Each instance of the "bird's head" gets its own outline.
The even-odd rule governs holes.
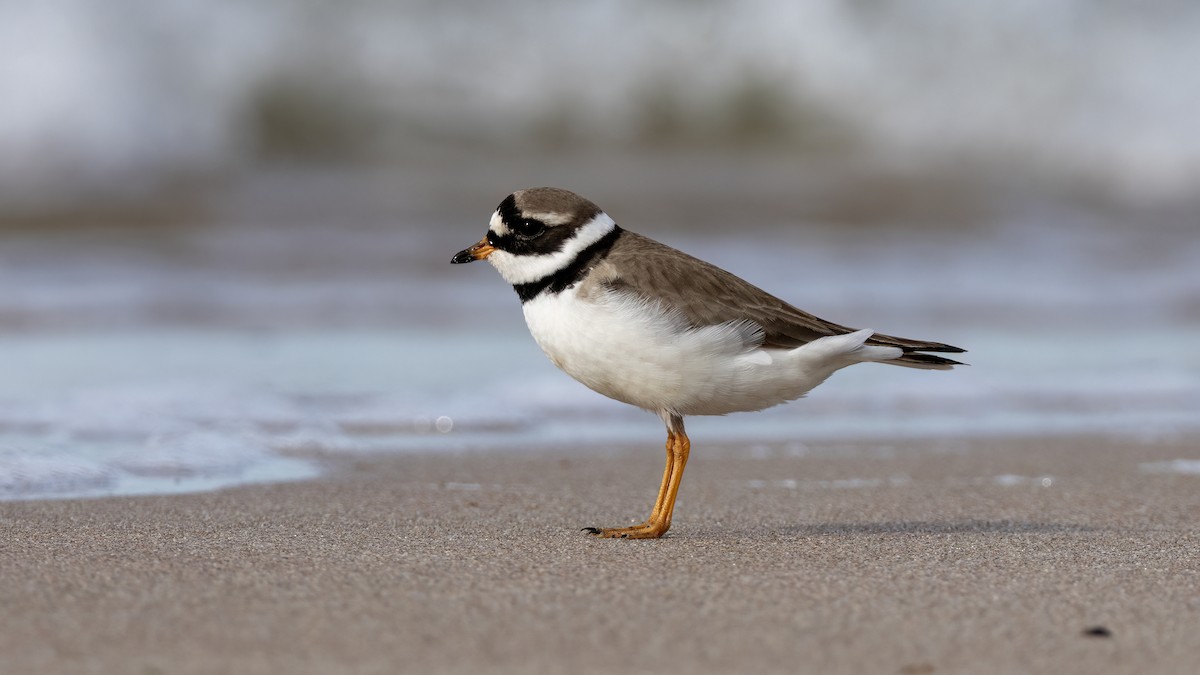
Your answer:
[[[451,262],[457,264],[487,259],[505,280],[514,285],[534,282],[567,267],[579,253],[615,229],[617,224],[593,203],[572,192],[557,188],[543,187],[517,191],[504,199],[492,215],[486,235],[479,242],[455,255]]]

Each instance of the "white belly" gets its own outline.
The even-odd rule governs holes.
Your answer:
[[[527,324],[536,342],[556,366],[593,390],[614,399],[653,411],[689,415],[758,410],[803,396],[839,368],[860,360],[849,356],[853,349],[841,349],[844,336],[823,339],[793,350],[760,349],[761,330],[751,323],[733,323],[690,329],[683,317],[631,296],[612,293],[580,300],[574,288],[555,294],[543,294],[523,305]]]

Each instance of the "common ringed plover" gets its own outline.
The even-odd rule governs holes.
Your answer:
[[[595,204],[567,190],[543,187],[518,191],[505,198],[493,214],[485,238],[453,256],[452,264],[487,259],[517,292],[531,336],[556,366],[598,393],[658,414],[667,427],[666,464],[657,499],[648,520],[637,526],[583,529],[600,537],[657,538],[667,532],[690,447],[682,419],[689,415],[713,415],[760,410],[802,397],[840,368],[863,362],[878,362],[922,369],[948,370],[960,362],[926,352],[961,353],[964,349],[941,343],[906,339],[838,325],[808,314],[722,269],[621,227]]]

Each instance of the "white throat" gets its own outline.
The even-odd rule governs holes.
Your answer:
[[[550,254],[528,255],[516,255],[498,250],[489,255],[487,259],[507,282],[513,285],[531,283],[549,276],[571,264],[582,251],[613,231],[617,224],[602,211],[577,230],[576,234],[565,242],[561,250]],[[502,235],[507,231],[498,214],[494,214],[489,226],[492,231]]]

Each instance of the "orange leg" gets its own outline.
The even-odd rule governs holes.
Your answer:
[[[672,431],[668,430],[668,436],[666,444],[666,461],[660,488],[651,515],[643,525],[647,525],[658,518],[662,512],[671,481],[675,468],[674,456],[677,439],[676,434]]]
[[[670,527],[674,506],[684,469],[690,453],[690,441],[683,429],[681,419],[674,418],[669,422],[666,448],[667,460],[659,493],[650,517],[643,523],[635,526],[618,528],[583,528],[588,532],[604,538],[658,538],[667,532]]]

